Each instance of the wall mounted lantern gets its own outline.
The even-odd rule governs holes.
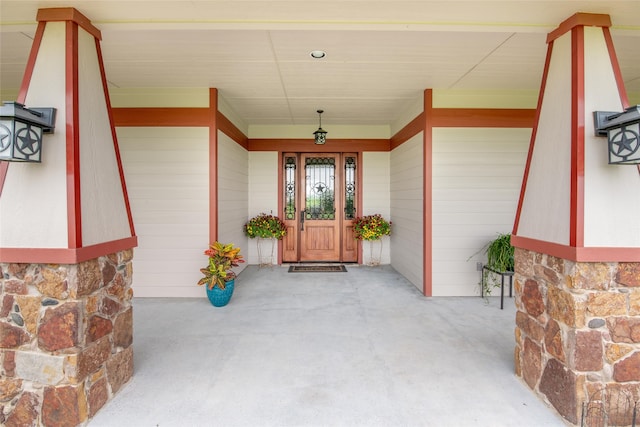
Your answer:
[[[315,144],[320,145],[325,144],[327,131],[323,130],[321,126],[321,115],[323,112],[323,110],[316,110],[319,115],[319,129],[314,132],[315,140]]]
[[[607,136],[608,146],[609,164],[640,164],[640,105],[627,108],[623,113],[594,111],[594,124],[596,136]]]
[[[55,122],[56,108],[27,108],[16,102],[4,102],[0,109],[0,161],[32,162],[41,163],[42,139],[44,133],[53,133]]]

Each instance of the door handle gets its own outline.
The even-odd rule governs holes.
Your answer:
[[[305,212],[303,209],[301,212],[300,218],[301,228],[301,229],[299,230],[304,231]]]

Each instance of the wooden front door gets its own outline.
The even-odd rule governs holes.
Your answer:
[[[284,178],[285,196],[285,221],[288,231],[283,248],[283,262],[311,261],[340,262],[357,262],[357,243],[353,237],[352,222],[355,215],[356,198],[355,185],[355,167],[356,155],[336,153],[323,154],[313,153],[285,154],[284,162],[285,168]]]

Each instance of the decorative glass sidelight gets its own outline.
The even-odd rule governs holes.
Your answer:
[[[285,164],[285,220],[294,220],[296,210],[295,206],[296,188],[296,157],[285,157]]]
[[[313,158],[307,158],[305,163],[306,190],[305,213],[305,219],[314,220],[331,220],[335,219],[335,158],[315,157]]]
[[[345,157],[345,178],[344,182],[345,188],[345,205],[344,209],[345,215],[345,219],[349,220],[355,218],[356,186],[355,174],[356,170],[356,161],[355,157]]]

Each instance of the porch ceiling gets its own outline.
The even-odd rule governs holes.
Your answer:
[[[87,16],[102,33],[102,46],[108,83],[113,88],[157,88],[216,87],[232,109],[247,124],[317,124],[316,109],[324,109],[323,125],[340,124],[386,125],[392,122],[419,99],[425,88],[491,91],[538,91],[546,52],[545,36],[565,19],[577,12],[610,14],[613,24],[612,33],[627,91],[640,94],[640,1],[431,1],[337,1],[294,0],[176,1],[107,1],[1,0],[0,5],[0,87],[3,93],[18,92],[36,26],[35,19],[38,8],[57,7],[74,7]],[[314,61],[308,53],[318,49],[326,51],[326,58]]]

